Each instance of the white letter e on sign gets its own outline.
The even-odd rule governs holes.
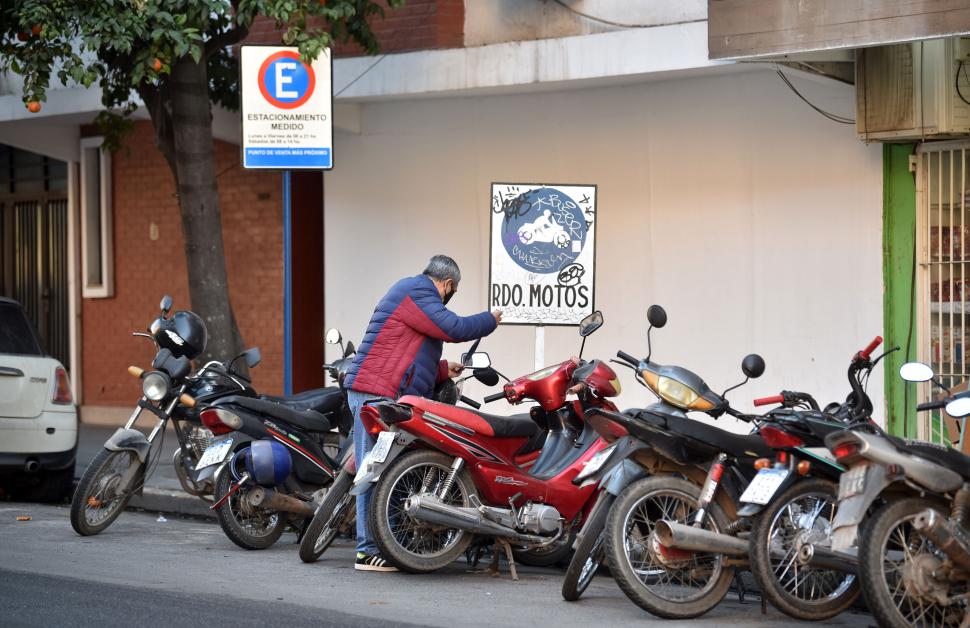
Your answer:
[[[298,92],[291,90],[284,90],[284,85],[292,83],[293,79],[291,75],[284,75],[284,70],[295,71],[297,67],[294,62],[277,62],[275,65],[276,76],[275,84],[276,98],[298,98]]]

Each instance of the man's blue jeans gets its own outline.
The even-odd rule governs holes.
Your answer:
[[[354,416],[353,438],[355,451],[355,462],[359,470],[363,459],[374,446],[376,441],[364,428],[361,422],[360,415],[361,409],[367,401],[380,399],[375,395],[349,390],[347,392],[349,406]],[[370,489],[356,497],[356,513],[357,551],[369,555],[378,553],[378,548],[369,533],[367,522],[367,513],[370,496],[372,491]]]

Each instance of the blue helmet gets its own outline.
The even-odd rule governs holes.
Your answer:
[[[292,462],[290,454],[284,445],[274,440],[258,440],[253,442],[251,446],[244,451],[244,463],[249,476],[259,485],[269,487],[281,485],[292,470]]]

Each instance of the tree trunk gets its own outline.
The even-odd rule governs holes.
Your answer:
[[[180,207],[191,302],[193,311],[203,318],[208,330],[208,343],[202,359],[228,360],[242,352],[242,341],[230,302],[222,232],[221,215],[216,183],[208,80],[205,62],[197,63],[187,56],[173,67],[170,86],[171,107],[177,187]],[[243,370],[246,365],[237,363]]]

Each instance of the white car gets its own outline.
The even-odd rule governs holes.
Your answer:
[[[45,501],[56,501],[70,494],[74,473],[78,436],[78,419],[66,370],[59,361],[46,355],[35,331],[18,302],[0,297],[0,486],[14,496]]]

